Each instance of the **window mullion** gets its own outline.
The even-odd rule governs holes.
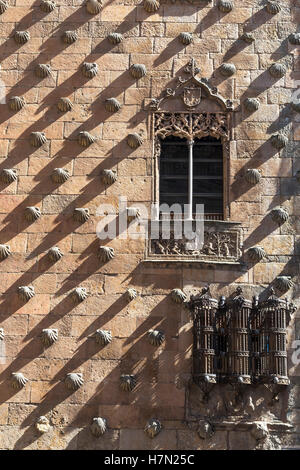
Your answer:
[[[188,217],[189,220],[192,220],[193,216],[193,146],[194,142],[192,138],[188,140],[189,154],[189,164],[188,185],[188,202],[189,206]]]

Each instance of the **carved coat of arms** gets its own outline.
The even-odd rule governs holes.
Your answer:
[[[185,87],[183,91],[182,97],[184,102],[186,106],[190,107],[194,107],[200,104],[201,100],[201,89],[202,88],[193,86],[195,87],[190,86],[192,87]]]

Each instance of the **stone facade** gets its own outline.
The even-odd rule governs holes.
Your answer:
[[[300,320],[295,312],[288,329],[290,385],[276,397],[267,387],[249,388],[241,404],[230,387],[216,386],[208,398],[191,380],[192,354],[192,324],[190,314],[183,304],[172,302],[171,290],[181,288],[188,298],[209,284],[213,297],[229,296],[239,285],[247,298],[265,294],[278,276],[291,276],[294,285],[286,295],[297,304],[299,289],[300,186],[296,176],[300,169],[299,116],[291,105],[299,76],[299,46],[290,43],[289,36],[296,32],[300,17],[300,6],[298,0],[280,0],[280,12],[271,15],[264,0],[235,0],[232,11],[225,13],[219,10],[217,0],[163,0],[156,12],[148,13],[140,0],[104,0],[98,14],[90,14],[81,0],[59,0],[55,8],[28,0],[8,0],[8,6],[0,16],[1,56],[0,170],[13,169],[17,172],[1,178],[1,221],[0,243],[8,245],[0,262],[1,282],[0,327],[4,329],[0,342],[0,449],[155,449],[184,450],[207,449],[299,448],[300,397],[299,382],[300,367],[292,363],[292,342],[300,336]],[[117,238],[101,244],[114,248],[107,262],[97,255],[100,242],[95,233],[100,218],[96,212],[99,204],[110,204],[118,209],[118,195],[126,195],[129,206],[153,201],[154,170],[150,103],[167,87],[171,87],[192,57],[200,68],[199,76],[208,80],[224,99],[234,102],[228,152],[228,222],[239,222],[243,237],[239,252],[232,261],[208,259],[150,259],[145,241]],[[248,249],[257,245],[263,247],[266,256],[259,262],[250,262],[246,255]],[[269,213],[279,206],[288,210],[289,220],[279,226]],[[153,417],[161,423],[162,429],[152,440],[143,430]],[[164,331],[165,339],[161,345],[150,344],[147,334],[150,329]],[[250,184],[245,177],[247,169],[259,169],[262,177],[257,185]],[[21,372],[28,381],[18,389],[11,387],[11,373]],[[144,64],[148,73],[137,80],[130,72],[132,64]],[[20,286],[33,286],[34,295],[26,302],[17,294]],[[111,331],[112,339],[106,345],[94,339],[97,330]],[[132,392],[121,390],[120,376],[134,376]],[[284,64],[287,73],[275,78],[268,70],[273,63]],[[288,139],[283,149],[274,148],[271,136],[279,133]],[[128,135],[134,133],[142,137],[142,144],[134,149],[127,144]],[[259,98],[260,108],[250,111],[243,105],[247,98]],[[235,75],[224,77],[223,63],[235,64]],[[69,373],[81,373],[68,389],[66,378]],[[112,185],[102,178],[103,170],[112,170]],[[30,221],[24,216],[26,207],[36,208]],[[128,297],[128,288],[134,288],[139,295]],[[29,31],[29,35],[14,35],[19,31]],[[57,167],[66,170],[52,176]],[[247,42],[241,36],[251,32]],[[36,69],[40,63],[51,67]],[[92,421],[101,416],[105,421]]]

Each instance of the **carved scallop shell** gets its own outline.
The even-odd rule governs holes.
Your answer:
[[[133,64],[130,69],[130,73],[133,78],[138,79],[142,78],[142,77],[146,76],[147,72],[146,66],[143,64]]]
[[[131,148],[135,149],[142,145],[143,144],[143,140],[142,136],[136,133],[131,133],[133,134],[129,134],[127,138],[127,143]]]
[[[130,208],[127,208],[127,219],[128,223],[129,223],[140,218],[140,212],[139,208],[132,207],[128,207]]]
[[[135,375],[123,374],[120,377],[120,385],[122,390],[125,391],[132,391],[135,387],[137,383],[136,377]]]
[[[275,286],[279,291],[284,292],[285,292],[291,288],[294,287],[294,284],[290,276],[278,276],[275,280]]]
[[[248,169],[245,175],[246,181],[250,183],[251,184],[256,184],[260,182],[261,178],[261,174],[259,170],[255,169]]]
[[[73,300],[75,303],[79,303],[85,300],[88,296],[86,289],[87,288],[79,287],[77,289],[76,287],[72,293],[72,296]]]
[[[63,253],[61,252],[60,248],[55,246],[55,247],[50,248],[48,252],[48,257],[49,257],[51,261],[55,262],[62,258],[63,257]]]
[[[11,383],[13,388],[16,389],[21,389],[25,386],[28,381],[28,379],[20,372],[16,372],[18,373],[12,373]]]
[[[156,11],[160,8],[160,2],[157,0],[144,0],[144,8],[148,13],[152,13]]]
[[[72,44],[77,41],[78,37],[78,35],[76,31],[68,30],[67,32],[66,30],[62,36],[63,42],[67,44]]]
[[[116,112],[120,110],[121,106],[121,105],[117,99],[115,98],[108,98],[110,99],[106,99],[105,103],[105,107],[106,111],[111,112]]]
[[[30,300],[35,295],[35,291],[33,286],[20,286],[18,289],[18,294],[20,299],[24,302],[26,302]]]
[[[92,78],[96,76],[98,72],[98,67],[97,63],[92,63],[84,62],[82,66],[82,72],[84,76],[88,78]]]
[[[88,0],[86,4],[86,8],[88,12],[89,13],[95,15],[99,13],[103,7],[103,5],[102,0]]]
[[[260,261],[265,258],[266,254],[264,249],[260,246],[253,246],[255,247],[251,247],[248,251],[248,256],[251,261],[256,262]]]
[[[14,38],[17,44],[24,44],[29,41],[30,37],[30,35],[29,31],[17,31],[14,36]]]
[[[253,112],[258,110],[260,106],[260,100],[257,98],[247,98],[244,103],[245,108],[250,112]]]
[[[60,98],[58,102],[57,103],[57,107],[59,111],[63,112],[67,112],[72,110],[73,109],[73,105],[69,98]]]
[[[105,418],[99,417],[94,417],[91,425],[90,428],[92,435],[96,437],[99,437],[105,433],[107,429],[107,421]]]
[[[289,37],[289,42],[293,45],[300,45],[300,33],[292,33]]]
[[[41,339],[43,344],[47,347],[51,345],[58,340],[58,330],[56,329],[43,329],[42,332]]]
[[[159,434],[162,428],[162,426],[159,420],[154,418],[149,420],[144,429],[144,431],[147,435],[148,437],[153,438]]]
[[[275,78],[281,78],[286,74],[287,70],[285,65],[280,63],[275,63],[271,65],[269,69],[270,74]]]
[[[30,206],[26,208],[24,213],[25,219],[29,222],[35,221],[36,220],[41,217],[41,212],[39,208],[38,207]]]
[[[13,169],[3,169],[1,173],[1,181],[6,184],[9,184],[17,180],[17,170]]]
[[[218,4],[218,8],[221,12],[226,13],[232,11],[234,5],[232,4],[234,3],[229,0],[219,0]]]
[[[41,10],[46,13],[50,13],[51,12],[55,9],[56,5],[57,4],[53,1],[49,0],[43,0],[40,5]]]
[[[6,244],[0,244],[0,260],[4,260],[5,259],[10,255],[11,255],[10,246]]]
[[[228,77],[234,75],[236,72],[236,68],[234,64],[232,63],[223,63],[220,68],[220,71],[222,75]]]
[[[180,289],[175,288],[175,289],[172,290],[171,295],[173,301],[177,303],[182,303],[186,300],[186,296],[184,292]]]
[[[162,332],[163,331],[150,329],[147,334],[148,335],[148,339],[151,345],[152,344],[154,346],[160,346],[165,340],[165,334]]]
[[[65,379],[65,385],[67,389],[72,390],[76,390],[80,388],[83,384],[84,382],[82,373],[68,373]]]
[[[114,170],[108,169],[104,169],[102,175],[102,179],[104,183],[108,185],[114,183],[117,179],[117,172]]]
[[[88,132],[86,131],[81,131],[78,136],[78,141],[81,146],[86,147],[90,146],[92,144],[96,141],[96,138]]]
[[[198,422],[199,423],[197,431],[198,436],[202,439],[207,439],[213,436],[214,432],[214,428],[213,427],[208,421],[202,420]]]
[[[101,262],[106,262],[114,258],[115,255],[114,250],[112,247],[104,246],[100,246],[98,252],[98,257]]]
[[[271,136],[271,143],[276,149],[280,150],[284,148],[288,143],[288,138],[283,134],[279,133]]]
[[[4,340],[5,336],[4,329],[2,328],[0,328],[0,340]]]
[[[107,330],[98,329],[95,334],[95,338],[97,343],[103,346],[104,346],[111,343],[112,341],[112,336],[111,331]]]
[[[242,40],[250,44],[251,43],[255,41],[255,37],[253,33],[249,32],[244,32],[242,36],[241,37]]]
[[[300,101],[298,102],[292,102],[291,105],[292,109],[296,112],[300,113]]]
[[[35,424],[36,430],[43,434],[49,431],[50,429],[50,424],[48,418],[45,416],[40,416],[37,420]]]
[[[48,64],[38,64],[35,69],[35,71],[36,75],[40,78],[45,78],[51,75],[51,66]]]
[[[137,291],[133,288],[129,288],[128,290],[127,288],[126,294],[127,300],[130,301],[134,300],[137,296]]]
[[[55,168],[51,175],[51,178],[53,182],[58,183],[63,183],[69,179],[70,177],[69,171],[63,168]]]
[[[188,45],[192,43],[193,41],[193,35],[191,33],[187,32],[181,32],[179,36],[179,38],[180,42],[184,45]]]
[[[33,147],[38,148],[45,144],[48,141],[44,132],[32,132],[30,136],[30,142]]]
[[[9,99],[9,108],[13,111],[18,111],[22,109],[26,104],[26,102],[24,98],[22,97],[15,96]]]
[[[107,38],[110,42],[110,43],[115,45],[121,43],[123,40],[123,35],[120,33],[113,32],[108,35]]]
[[[89,209],[87,208],[75,208],[73,215],[73,219],[77,222],[83,223],[87,221],[90,217]]]
[[[279,224],[283,224],[284,222],[288,221],[289,217],[289,214],[285,208],[281,207],[277,208],[274,208],[271,212],[271,214],[272,220]]]
[[[0,14],[3,14],[8,8],[8,3],[4,0],[0,0]]]
[[[269,0],[266,6],[266,8],[269,13],[274,15],[280,12],[281,11],[281,7],[279,2],[275,1],[271,1]]]

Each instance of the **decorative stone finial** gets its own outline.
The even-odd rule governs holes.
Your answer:
[[[16,43],[21,45],[24,44],[29,41],[30,37],[30,35],[29,31],[18,31],[16,32],[15,33],[14,38],[16,42]]]
[[[300,33],[293,33],[289,36],[288,40],[289,39],[290,44],[295,45],[300,45]]]
[[[123,40],[123,35],[119,33],[113,32],[108,35],[107,38],[108,39],[110,43],[115,45],[121,43]]]
[[[43,434],[49,431],[50,429],[50,424],[48,418],[45,416],[40,416],[37,420],[35,424],[36,429],[42,434]]]
[[[250,44],[254,42],[255,41],[255,37],[253,33],[249,32],[244,32],[240,38],[241,39],[246,42]]]
[[[144,429],[144,431],[147,435],[148,437],[153,438],[157,436],[160,432],[162,430],[162,426],[159,420],[155,418],[149,420]]]
[[[102,180],[104,183],[105,184],[109,185],[114,183],[117,179],[117,174],[116,170],[106,169],[104,169],[102,173]]]
[[[266,254],[264,249],[260,246],[253,246],[255,247],[251,247],[248,251],[248,256],[250,260],[254,262],[258,262],[265,258]]]
[[[55,168],[52,173],[51,176],[52,181],[55,183],[59,183],[59,184],[63,183],[69,179],[70,177],[69,171],[63,168]]]
[[[30,142],[33,147],[38,148],[45,144],[47,141],[47,139],[44,132],[32,132],[30,135]]]
[[[11,255],[10,246],[6,244],[0,244],[0,259],[1,261],[5,259],[10,255]]]
[[[43,12],[48,13],[52,12],[55,8],[56,7],[56,3],[54,1],[48,0],[43,0],[40,5],[40,8]]]
[[[26,102],[24,98],[22,97],[15,96],[11,98],[10,97],[9,104],[8,102],[9,108],[13,111],[18,111],[22,109],[26,104]]]
[[[99,13],[102,9],[103,8],[103,4],[102,0],[87,0],[86,7],[88,13],[95,15]]]
[[[230,13],[228,12],[232,11],[234,6],[232,1],[228,0],[219,0],[218,3],[218,8],[221,12],[226,13]]]
[[[145,65],[143,64],[133,64],[130,69],[130,73],[132,77],[136,79],[140,79],[145,76],[147,75],[147,70]]]
[[[36,220],[41,217],[41,212],[39,208],[38,207],[30,206],[26,208],[24,214],[25,218],[28,222],[32,222]]]
[[[42,332],[41,339],[44,346],[48,347],[52,345],[53,343],[57,341],[58,337],[58,330],[56,329],[43,329]]]
[[[256,111],[259,109],[260,105],[260,100],[257,98],[247,98],[244,103],[244,105],[247,111],[252,112]]]
[[[192,43],[193,41],[193,35],[191,33],[187,32],[181,32],[179,36],[179,38],[180,42],[184,45],[188,45]]]
[[[38,64],[35,69],[35,71],[36,75],[40,78],[45,78],[50,76],[51,74],[51,68],[49,64]]]
[[[86,289],[86,288],[81,287],[76,287],[72,293],[72,296],[74,303],[79,303],[85,300],[88,296]]]
[[[104,346],[112,342],[112,336],[111,331],[107,330],[98,329],[97,331],[96,329],[95,338],[97,343],[103,346]]]
[[[137,133],[132,133],[128,135],[127,139],[127,143],[131,148],[135,149],[137,148],[143,144],[143,140],[142,136]]]
[[[137,383],[136,377],[135,375],[123,374],[120,377],[120,385],[122,390],[125,391],[132,391],[135,387]]]
[[[96,141],[96,137],[92,136],[89,132],[85,131],[81,131],[78,136],[78,142],[81,146],[86,147],[90,146],[92,144]]]
[[[201,439],[208,439],[212,437],[214,433],[214,429],[212,425],[207,421],[203,420],[202,419],[199,423],[197,431],[198,435]]]
[[[114,258],[115,254],[114,252],[114,248],[107,246],[100,246],[98,252],[98,257],[101,262],[106,262]]]
[[[163,331],[150,329],[147,334],[149,342],[154,346],[160,346],[165,340],[165,334],[162,332]]]
[[[232,63],[223,63],[220,67],[220,71],[223,76],[228,77],[229,77],[235,74],[236,72],[236,68],[234,64]]]
[[[28,380],[23,374],[23,373],[18,372],[16,373],[12,373],[11,383],[13,388],[16,389],[21,389],[25,386],[28,381]]]
[[[90,430],[93,436],[98,437],[99,437],[105,433],[107,429],[107,421],[105,418],[99,417],[94,417],[92,423],[90,427]]]
[[[152,13],[156,11],[160,8],[160,2],[157,0],[144,0],[144,8],[148,13]]]
[[[33,286],[20,286],[18,289],[18,294],[21,301],[25,302],[29,301],[35,294],[35,291]]]
[[[69,98],[60,98],[57,103],[57,107],[60,112],[67,112],[72,110],[73,109],[73,105]]]
[[[65,31],[62,36],[63,42],[67,44],[71,44],[77,41],[78,37],[78,35],[76,31],[74,31],[68,30],[70,31]]]
[[[110,99],[106,99],[105,103],[105,107],[106,111],[111,112],[116,112],[120,110],[121,106],[121,105],[117,99],[115,98],[108,98]]]
[[[288,143],[288,139],[284,134],[280,133],[279,133],[271,136],[271,142],[272,146],[279,150],[283,149]]]
[[[0,328],[0,340],[3,341],[5,337],[4,329],[2,328]]]
[[[278,276],[275,280],[275,287],[281,292],[285,292],[291,288],[294,287],[294,284],[292,280],[291,281],[291,276]]]
[[[289,213],[288,212],[285,208],[281,207],[277,208],[274,208],[271,212],[271,216],[273,220],[274,221],[279,224],[283,224],[284,222],[288,221],[289,217]]]
[[[273,15],[274,15],[280,12],[281,11],[281,7],[279,2],[275,1],[273,1],[269,0],[267,3],[266,8],[269,13]]]
[[[269,73],[275,78],[281,78],[286,74],[287,70],[287,69],[285,65],[280,63],[273,63],[269,68]]]
[[[98,67],[97,63],[90,63],[84,62],[82,66],[82,72],[84,76],[88,78],[92,78],[96,76],[98,72]]]
[[[82,223],[86,222],[90,217],[89,209],[87,208],[75,208],[73,215],[73,217],[74,221]]]
[[[8,3],[4,0],[0,0],[0,14],[3,14],[8,8]]]
[[[255,169],[248,169],[245,174],[245,178],[247,182],[254,185],[259,183],[261,179],[261,173],[259,170]]]
[[[82,373],[68,373],[65,379],[65,385],[67,389],[72,390],[74,391],[78,389],[82,386],[84,382]]]
[[[2,182],[6,184],[9,184],[17,180],[17,170],[13,169],[3,169],[0,176]]]
[[[61,251],[59,247],[53,247],[49,249],[48,254],[49,259],[53,262],[55,262],[57,261],[63,257],[63,253]]]
[[[126,294],[127,300],[130,301],[134,300],[137,296],[137,291],[133,288],[129,288],[128,290],[127,288]]]
[[[182,303],[186,300],[186,296],[184,292],[180,289],[174,288],[171,293],[172,300],[176,303]]]

